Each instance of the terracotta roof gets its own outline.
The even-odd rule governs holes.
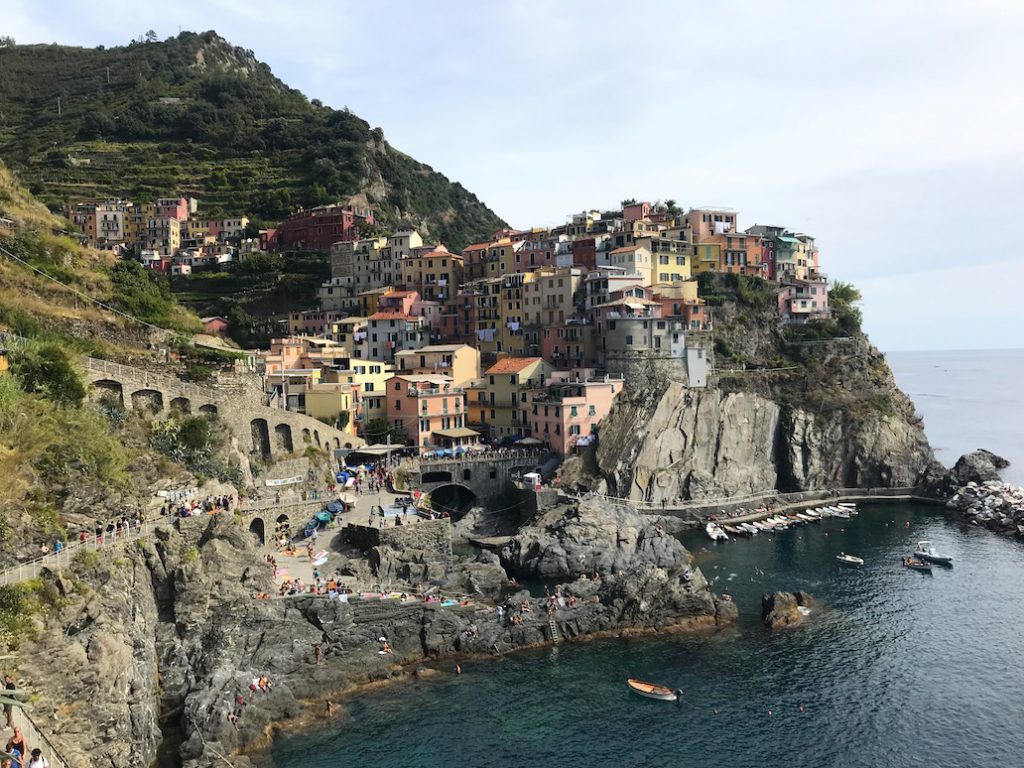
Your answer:
[[[618,253],[631,252],[637,250],[640,246],[625,246],[612,250],[611,253]]]
[[[487,374],[505,374],[518,373],[543,359],[539,357],[507,357],[499,361],[485,372]]]
[[[369,320],[412,320],[416,318],[409,315],[398,312],[379,311],[369,316]]]
[[[480,243],[474,244],[468,246],[463,249],[463,252],[470,251],[481,250],[486,249],[492,245],[491,243]]]

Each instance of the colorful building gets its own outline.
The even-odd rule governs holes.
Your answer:
[[[291,215],[277,227],[272,240],[267,246],[272,250],[328,251],[331,245],[340,241],[355,240],[358,236],[361,225],[374,225],[374,215],[372,210],[368,208],[334,205],[319,206],[309,209],[301,209]]]
[[[449,376],[431,375],[397,374],[388,381],[386,398],[387,418],[394,428],[404,431],[411,443],[424,453],[435,448],[445,448],[469,445],[478,442],[478,433],[466,427],[466,415],[463,390],[455,386]]]
[[[491,438],[500,440],[529,434],[529,412],[528,403],[530,390],[544,387],[553,370],[552,365],[539,357],[505,357],[484,372],[485,402],[481,410],[484,424],[489,428]]]
[[[596,433],[598,424],[608,415],[616,398],[623,391],[624,383],[622,377],[592,377],[592,371],[579,370],[571,372],[555,372],[545,388],[531,391],[530,404],[530,416],[531,436],[544,441],[552,451],[564,456],[572,452],[575,445],[588,445]]]
[[[480,377],[480,351],[465,344],[449,344],[447,345],[428,345],[415,350],[404,350],[395,355],[397,369],[399,373],[442,375],[448,376],[456,387],[463,387],[469,382]]]

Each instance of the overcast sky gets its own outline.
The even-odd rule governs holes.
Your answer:
[[[828,276],[856,283],[863,291],[867,331],[883,350],[1024,347],[1024,256],[1013,247],[1010,221],[1024,210],[1024,3],[1019,0],[884,0],[777,2],[770,0],[587,2],[571,0],[297,2],[293,6],[261,0],[179,0],[171,5],[124,0],[6,0],[2,28],[19,41],[112,46],[154,29],[161,38],[209,28],[253,52],[289,84],[333,107],[345,106],[384,131],[390,143],[466,186],[515,227],[553,224],[584,208],[613,206],[624,198],[674,199],[684,206],[721,205],[739,210],[741,228],[756,223],[779,224],[817,236]]]

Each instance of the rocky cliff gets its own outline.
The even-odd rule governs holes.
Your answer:
[[[690,389],[675,381],[666,381],[657,389],[626,390],[600,428],[595,468],[598,476],[585,481],[603,486],[610,495],[654,501],[710,498],[775,490],[784,492],[837,487],[911,487],[941,473],[912,404],[897,387],[883,356],[862,337],[810,346],[788,345],[775,334],[766,333],[751,347],[760,357],[745,356],[747,367],[735,370],[721,353],[716,357],[719,370],[707,389]]]
[[[196,518],[157,528],[153,535],[101,556],[79,558],[71,573],[46,575],[55,608],[37,628],[36,641],[23,647],[21,668],[37,695],[33,715],[71,763],[105,768],[202,767],[225,764],[225,754],[237,768],[260,763],[260,758],[240,755],[265,745],[274,729],[322,712],[323,701],[368,682],[403,676],[404,666],[447,654],[493,654],[552,641],[552,625],[559,640],[605,633],[709,626],[735,618],[733,603],[716,598],[680,543],[627,510],[606,515],[595,509],[562,508],[526,527],[504,558],[510,568],[563,581],[561,600],[551,607],[524,591],[496,600],[444,607],[437,603],[389,601],[343,602],[309,595],[280,599],[260,599],[255,595],[272,590],[270,573],[243,522],[230,515]],[[466,559],[380,545],[365,559],[350,549],[347,572],[373,571],[373,579],[421,578],[427,571],[457,586],[496,596],[507,576],[493,553]],[[252,692],[248,685],[261,675],[271,678],[273,690]],[[380,654],[380,637],[387,637],[394,653]],[[227,716],[238,710],[237,723]]]

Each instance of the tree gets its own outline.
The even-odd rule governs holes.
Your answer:
[[[0,48],[11,48],[15,47],[16,43],[15,39],[11,36],[0,36]]]
[[[145,41],[148,43],[153,43],[158,41],[158,37],[155,31],[151,29],[145,33]]]
[[[372,419],[366,423],[363,429],[363,437],[368,443],[375,444],[382,444],[388,442],[388,436],[390,436],[392,445],[406,445],[408,438],[403,431],[393,426],[387,421],[381,418]]]
[[[676,200],[672,199],[667,199],[664,203],[665,209],[672,215],[678,215],[682,213],[681,209],[678,205]]]
[[[80,405],[86,394],[85,388],[73,367],[66,353],[55,344],[48,344],[35,349],[30,348],[16,356],[13,361],[13,371],[20,381],[25,391],[39,394],[62,407],[76,407]]]
[[[634,205],[638,202],[635,198],[628,198],[621,201],[621,207],[623,208]]]
[[[855,304],[861,301],[862,296],[860,290],[848,282],[836,281],[829,292],[829,299],[831,310],[843,332],[848,335],[852,335],[860,331],[862,320],[862,312]]]

